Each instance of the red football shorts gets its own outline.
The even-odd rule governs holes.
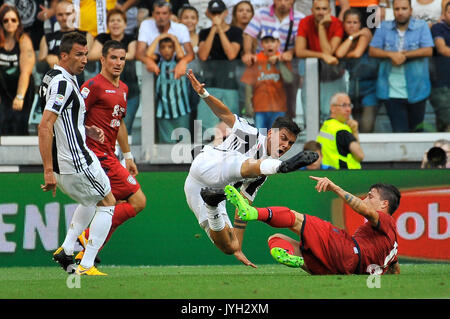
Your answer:
[[[305,214],[300,236],[300,249],[306,265],[312,274],[320,275],[331,274],[352,274],[358,272],[359,262],[359,252],[352,238],[348,233],[317,217]]]
[[[140,187],[139,183],[137,181],[119,161],[117,157],[108,155],[104,157],[99,157],[100,162],[108,177],[110,181],[111,187],[112,192],[116,200],[126,200],[132,195],[138,191]]]

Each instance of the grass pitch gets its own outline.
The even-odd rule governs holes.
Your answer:
[[[152,267],[100,266],[100,270],[109,274],[105,277],[79,277],[78,284],[75,277],[67,276],[59,267],[6,267],[0,269],[0,298],[29,299],[51,299],[55,298],[72,299],[82,298],[161,299],[301,299],[316,298],[323,299],[346,298],[366,299],[389,298],[450,298],[450,264],[402,264],[400,276],[386,275],[381,277],[380,288],[367,288],[367,275],[355,275],[311,276],[300,270],[277,265],[260,265],[258,269],[241,266],[161,266]]]

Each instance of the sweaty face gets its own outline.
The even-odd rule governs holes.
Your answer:
[[[159,49],[160,54],[163,58],[163,59],[167,61],[172,59],[174,52],[174,44],[171,42],[164,42],[160,44]]]
[[[382,199],[378,190],[374,188],[372,188],[364,199],[363,202],[368,206],[378,211],[384,209],[388,205],[388,201]]]
[[[412,14],[412,9],[410,5],[408,0],[395,0],[393,4],[394,15],[396,20],[397,24],[402,25],[408,24],[411,16]]]
[[[358,15],[353,14],[349,14],[346,18],[344,22],[344,32],[345,30],[346,34],[351,35],[357,32],[361,29],[361,23],[359,20],[359,19]]]
[[[113,77],[119,77],[121,74],[125,65],[126,55],[126,51],[123,49],[110,49],[107,54],[106,58],[102,56],[101,59],[102,66],[102,70],[109,74]]]
[[[285,128],[277,129],[279,128],[273,128],[268,131],[267,140],[267,149],[268,155],[274,158],[278,158],[285,154],[292,146],[296,140],[296,135],[291,132]]]
[[[87,62],[87,57],[88,49],[87,47],[77,43],[74,43],[73,47],[69,54],[65,53],[62,53],[61,56],[62,60],[67,63],[68,68],[71,73],[77,75],[82,73],[84,69]]]
[[[60,26],[62,31],[69,30],[67,29],[71,29],[74,27],[75,17],[75,13],[73,5],[64,2],[60,3],[59,3],[56,9],[56,18]]]

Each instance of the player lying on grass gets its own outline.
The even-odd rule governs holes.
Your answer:
[[[298,241],[282,234],[275,234],[269,237],[268,242],[271,254],[276,261],[291,267],[299,267],[311,274],[317,275],[334,274],[357,274],[372,273],[374,269],[380,269],[379,273],[389,273],[400,274],[400,269],[397,257],[397,236],[395,222],[392,215],[399,206],[401,194],[395,186],[379,183],[371,186],[367,195],[363,200],[347,192],[327,178],[310,176],[311,179],[317,181],[316,190],[319,192],[332,191],[345,201],[354,211],[366,218],[367,222],[358,228],[351,237],[346,231],[334,226],[330,223],[312,215],[302,214],[285,207],[253,208],[232,185],[226,185],[225,190],[227,198],[238,210],[239,217],[244,221],[259,220],[277,228],[288,228],[300,237]]]

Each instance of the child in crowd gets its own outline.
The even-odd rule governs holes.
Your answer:
[[[157,75],[155,91],[157,137],[158,143],[177,143],[177,135],[172,140],[172,133],[175,128],[184,128],[189,129],[190,121],[190,114],[191,110],[189,101],[186,77],[182,77],[175,80],[173,71],[178,61],[184,57],[184,51],[176,37],[170,34],[164,33],[157,37],[148,48],[146,54],[154,60],[158,65],[159,71],[154,73]],[[159,47],[158,54],[155,50]]]
[[[270,30],[264,30],[261,36],[261,45],[263,49],[257,56],[257,61],[251,66],[246,69],[240,80],[253,88],[252,104],[254,113],[255,125],[258,129],[270,129],[275,119],[280,116],[284,116],[287,110],[287,105],[286,94],[283,83],[291,83],[293,78],[290,63],[281,62],[279,49],[280,43],[278,31]]]

